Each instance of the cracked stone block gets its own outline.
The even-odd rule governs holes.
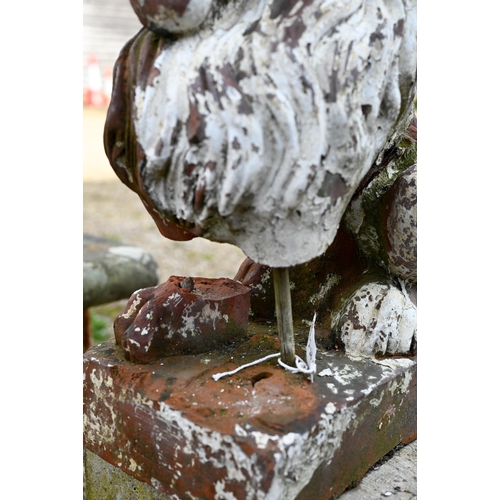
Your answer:
[[[408,443],[416,439],[417,358],[405,357],[377,360],[355,360],[339,351],[318,350],[317,360],[318,372],[313,384],[305,376],[284,371],[274,358],[215,381],[212,376],[277,351],[278,342],[271,328],[251,323],[247,341],[234,349],[191,355],[174,356],[145,364],[135,364],[126,360],[122,350],[110,340],[92,348],[84,355],[84,445],[87,450],[125,474],[169,498],[206,500],[218,498],[328,500],[360,481],[369,468],[400,443]],[[304,340],[302,332],[297,332],[297,351],[303,349]],[[93,470],[87,467],[87,481],[92,482]]]
[[[171,276],[166,282],[158,286],[136,291],[130,298],[125,308],[114,322],[114,330],[116,341],[123,349],[126,359],[141,363],[146,363],[169,356],[201,353],[233,344],[241,343],[245,338],[247,331],[251,289],[233,280],[226,278],[211,279]]]

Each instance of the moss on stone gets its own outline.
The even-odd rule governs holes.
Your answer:
[[[394,156],[382,170],[371,181],[360,194],[360,202],[351,204],[343,217],[343,222],[348,230],[355,238],[359,248],[365,258],[379,266],[387,268],[385,251],[382,243],[384,239],[380,222],[380,215],[382,210],[383,196],[391,187],[404,171],[417,162],[417,143],[403,138],[396,150]]]
[[[89,450],[85,450],[84,461],[86,481],[86,496],[87,500],[115,500],[119,498],[122,500],[172,500],[172,497],[164,495],[149,485],[130,476],[118,468],[110,464]]]

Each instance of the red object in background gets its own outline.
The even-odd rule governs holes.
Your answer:
[[[93,53],[90,53],[87,58],[87,86],[84,90],[84,105],[94,107],[105,107],[109,101],[105,95],[103,81],[97,56]]]

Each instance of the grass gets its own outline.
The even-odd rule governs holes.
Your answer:
[[[93,343],[100,343],[109,339],[110,337],[110,327],[108,319],[103,317],[99,315],[91,314],[91,325],[92,337]]]
[[[119,301],[91,308],[91,328],[93,344],[98,344],[107,340],[108,340],[114,336],[113,327],[113,323],[115,319],[123,310],[127,301]]]

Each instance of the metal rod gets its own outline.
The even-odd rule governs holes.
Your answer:
[[[273,268],[273,277],[275,296],[278,334],[280,342],[280,348],[282,361],[289,365],[295,365],[295,352],[293,326],[292,310],[288,268]]]

